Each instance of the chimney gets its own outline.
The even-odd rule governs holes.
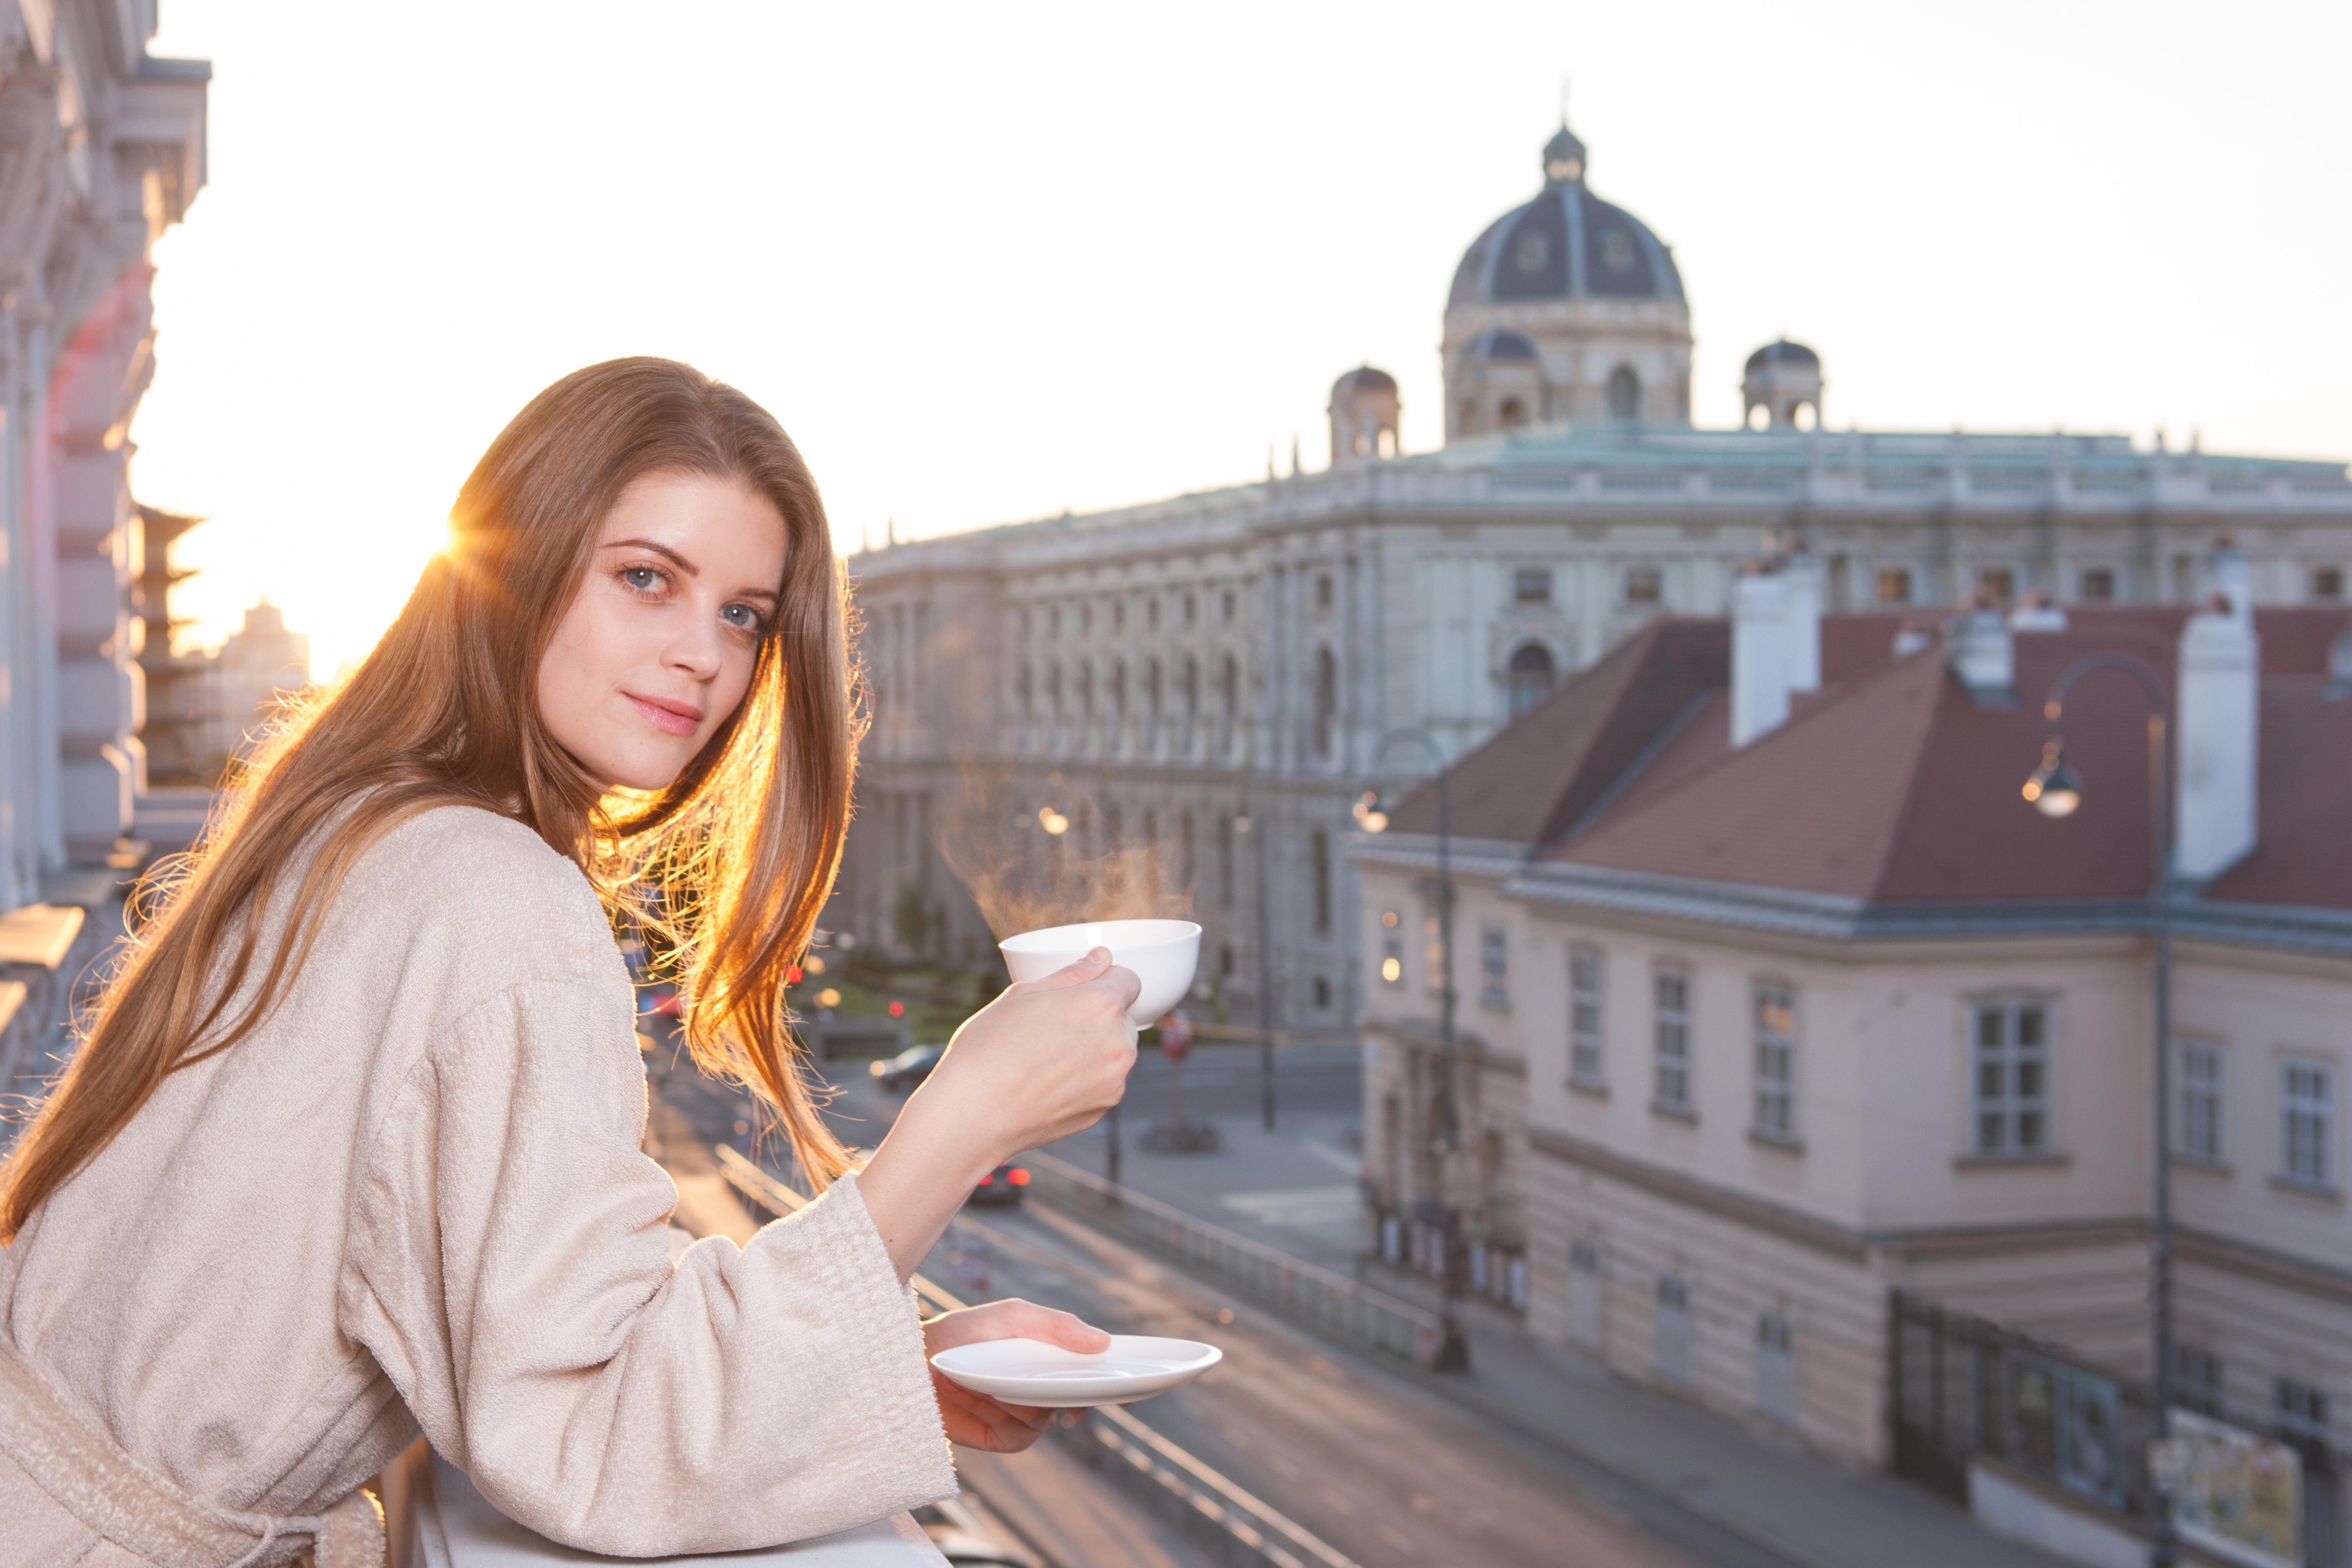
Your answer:
[[[1821,587],[1818,564],[1811,554],[1801,549],[1788,559],[1781,574],[1785,583],[1787,639],[1785,673],[1788,687],[1793,693],[1817,692],[1821,685]]]
[[[2226,597],[2228,612],[2250,632],[2252,629],[2252,573],[2250,559],[2229,534],[2218,536],[2203,564],[2209,592]]]
[[[2014,685],[2014,646],[2011,632],[1998,609],[1981,604],[1954,619],[1947,634],[1947,651],[1950,668],[1978,704],[2008,706],[2016,703]]]
[[[1739,578],[1735,585],[1731,660],[1731,743],[1738,748],[1785,724],[1790,713],[1790,597],[1787,578],[1756,570]]]
[[[2255,844],[2260,657],[2251,616],[2220,607],[2221,589],[2214,607],[2190,616],[2181,634],[2176,704],[2178,786],[2175,869],[2184,878],[2200,882],[2219,874],[2252,851]],[[2235,550],[2215,550],[2216,580],[2221,557]]]

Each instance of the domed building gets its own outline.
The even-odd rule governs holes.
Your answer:
[[[1470,246],[1456,270],[1446,309],[1443,347],[1448,440],[1539,423],[1600,419],[1664,424],[1689,423],[1692,340],[1687,303],[1672,252],[1642,220],[1592,194],[1587,184],[1588,152],[1565,123],[1542,150],[1543,188],[1534,199],[1497,218]]]
[[[1822,418],[1822,363],[1815,350],[1782,338],[1758,349],[1745,362],[1742,383],[1743,425],[1778,431],[1818,427]]]

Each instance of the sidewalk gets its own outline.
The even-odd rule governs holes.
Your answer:
[[[1804,1568],[2053,1568],[2057,1560],[1981,1530],[1965,1511],[1889,1476],[1853,1472],[1792,1447],[1779,1447],[1709,1412],[1617,1378],[1596,1365],[1536,1346],[1514,1318],[1475,1301],[1465,1313],[1473,1365],[1467,1375],[1440,1375],[1399,1364],[1403,1374],[1538,1442],[1552,1445],[1652,1494],[1662,1496]],[[1225,1151],[1208,1155],[1126,1157],[1127,1185],[1210,1221],[1329,1266],[1343,1236],[1361,1237],[1360,1225],[1338,1221],[1303,1197],[1295,1226],[1256,1220],[1251,1212],[1280,1214],[1272,1196],[1286,1176],[1306,1194],[1332,1184],[1331,1145],[1307,1126],[1268,1134],[1253,1119],[1218,1118]],[[1434,1286],[1410,1274],[1381,1269],[1360,1276],[1382,1290],[1435,1307]],[[1069,1139],[1054,1151],[1099,1170],[1100,1139],[1088,1153]],[[1236,1210],[1237,1192],[1251,1199]]]

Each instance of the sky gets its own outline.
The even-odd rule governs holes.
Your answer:
[[[169,0],[152,52],[211,59],[209,185],[156,249],[157,374],[133,426],[138,497],[212,519],[177,546],[192,643],[215,642],[265,592],[311,638],[320,675],[365,653],[443,537],[449,501],[485,444],[535,391],[574,367],[625,353],[668,354],[739,385],[777,413],[814,466],[843,549],[1262,477],[1270,449],[1322,466],[1328,384],[1360,361],[1398,375],[1408,449],[1440,443],[1440,317],[1455,261],[1484,226],[1539,188],[1538,149],[1566,112],[1590,151],[1591,189],[1644,219],[1675,251],[1693,308],[1696,422],[1735,424],[1740,363],[1784,332],[1822,352],[1832,428],[2101,431],[2258,454],[2352,457],[2352,5],[2211,5],[1560,4],[824,6],[718,0],[648,5]]]

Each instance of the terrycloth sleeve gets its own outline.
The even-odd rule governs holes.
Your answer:
[[[382,1364],[436,1448],[468,1472],[490,1502],[516,1521],[574,1548],[632,1557],[770,1546],[846,1528],[955,1492],[953,1471],[912,1308],[851,1176],[798,1214],[767,1226],[745,1246],[706,1238],[673,1266],[665,1228],[677,1195],[666,1173],[638,1152],[646,1108],[644,1074],[625,1013],[588,980],[517,984],[466,1015],[408,1075],[368,1160],[340,1304],[344,1329]]]

